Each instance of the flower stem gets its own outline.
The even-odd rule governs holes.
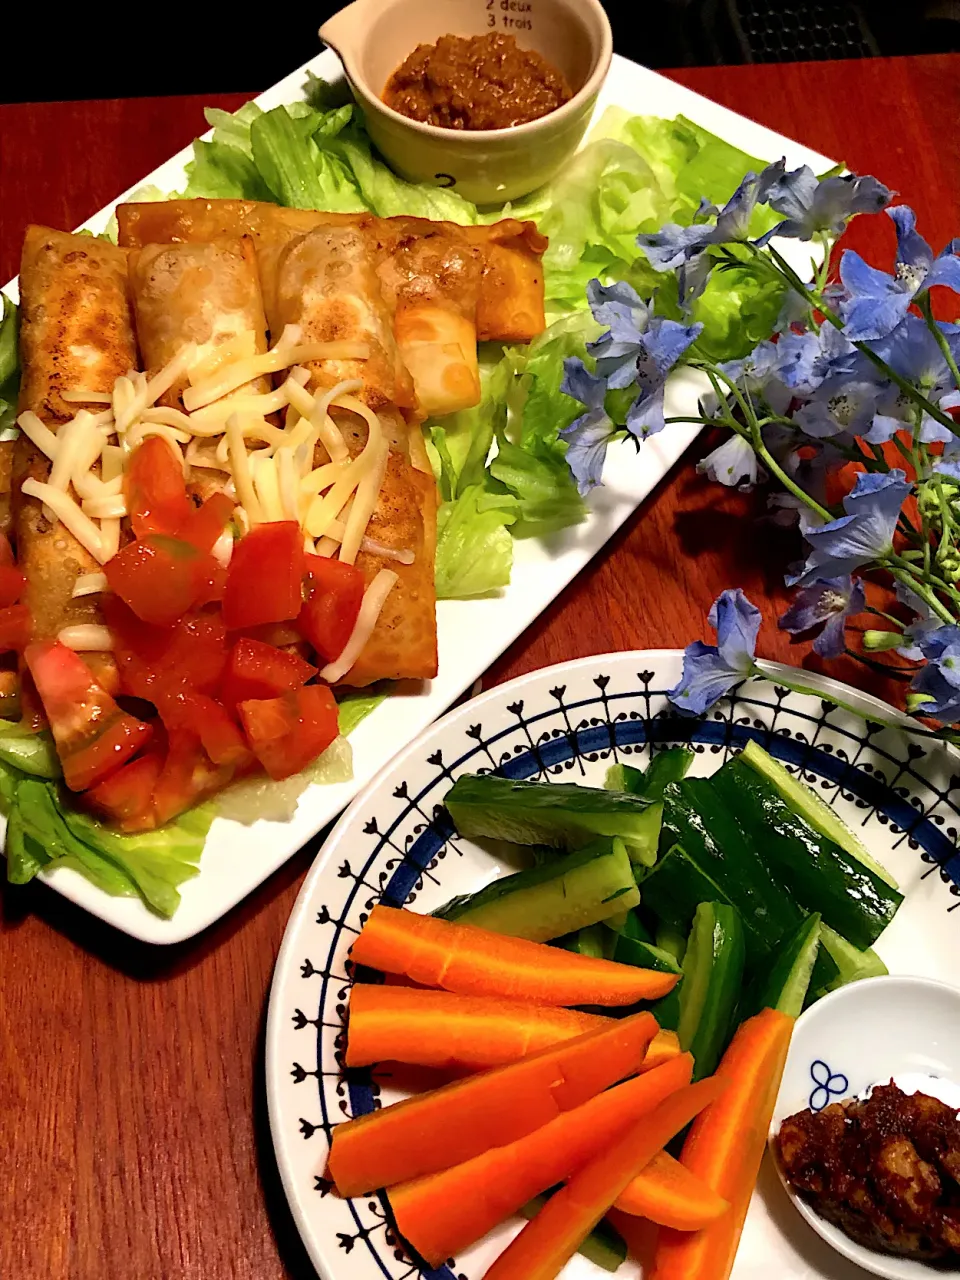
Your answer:
[[[960,370],[944,334],[937,323],[933,315],[929,291],[925,291],[917,300],[917,304],[930,331],[934,337],[943,355],[954,382],[956,388],[960,390]]]
[[[916,405],[920,407],[938,422],[949,429],[955,435],[960,436],[960,426],[944,411],[930,401],[909,381],[897,373],[863,341],[855,341],[851,344],[862,353]],[[821,295],[812,293],[789,264],[772,245],[766,245],[767,250],[792,287],[812,306],[819,310],[827,321],[842,332],[845,323],[829,306]],[[937,328],[940,341],[945,343],[943,336]],[[756,254],[761,254],[763,250],[755,249]]]

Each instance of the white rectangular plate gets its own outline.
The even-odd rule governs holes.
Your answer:
[[[172,921],[155,916],[137,899],[109,897],[73,870],[63,868],[42,876],[54,889],[110,924],[139,939],[158,944],[173,944],[199,933],[236,905],[335,817],[390,758],[455,701],[538,616],[612,536],[677,461],[697,434],[697,428],[675,426],[648,441],[637,455],[631,444],[616,445],[608,455],[605,487],[591,494],[589,520],[547,539],[516,541],[512,582],[499,597],[470,601],[441,601],[438,605],[439,675],[417,694],[390,697],[352,733],[353,777],[349,782],[310,788],[301,799],[293,820],[281,823],[260,821],[250,826],[216,818],[204,849],[200,874],[182,887],[182,903]],[[820,173],[834,162],[621,57],[615,57],[596,112],[615,104],[633,113],[672,118],[681,113],[747,153],[770,160],[785,156],[789,167],[808,164]],[[330,50],[320,54],[256,99],[265,110],[301,98],[307,70],[330,82],[340,79],[340,63]],[[168,191],[182,188],[191,149],[187,147],[142,180]],[[666,393],[668,413],[682,415],[696,410],[697,386],[691,375],[679,374]],[[136,187],[86,221],[84,228],[102,232],[114,210]],[[4,291],[16,299],[15,280]]]

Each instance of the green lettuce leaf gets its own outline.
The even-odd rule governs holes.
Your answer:
[[[354,108],[347,106],[325,113],[307,109],[295,115],[282,106],[258,116],[251,124],[250,133],[253,162],[275,201],[288,206],[307,209],[318,208],[341,212],[364,211],[366,206],[347,165],[330,148],[331,143],[350,121]]]
[[[60,764],[52,738],[48,732],[36,733],[27,730],[18,722],[0,720],[0,762],[10,765],[26,774],[47,779],[55,779],[61,776]]]
[[[373,686],[357,689],[346,689],[337,692],[338,712],[338,723],[341,736],[346,737],[389,696],[392,689],[392,681],[383,681]]]
[[[0,760],[0,803],[7,815],[5,846],[8,881],[24,884],[43,869],[69,865],[112,896],[140,896],[149,908],[166,918],[172,916],[180,902],[179,885],[199,872],[198,864],[214,812],[213,805],[198,806],[160,830],[136,835],[120,834],[73,808],[69,797],[55,783],[28,776]]]
[[[499,590],[509,584],[513,555],[513,541],[509,528],[517,519],[517,502],[510,494],[489,493],[483,485],[475,484],[468,487],[453,500],[443,503],[439,508],[437,525],[436,584],[438,598],[465,598],[483,595]]]
[[[14,438],[18,433],[15,423],[19,378],[18,333],[19,312],[17,306],[3,293],[0,317],[0,440]]]

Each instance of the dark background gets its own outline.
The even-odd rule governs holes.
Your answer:
[[[111,5],[71,6],[51,23],[49,10],[23,5],[13,66],[0,81],[0,101],[32,101],[234,91],[258,93],[320,51],[317,29],[326,16],[342,6],[335,0],[320,0],[319,4],[279,7],[277,11],[196,3],[173,17],[125,8],[111,13]],[[955,51],[960,49],[960,0],[705,0],[603,0],[613,26],[616,52],[652,67],[743,63]]]

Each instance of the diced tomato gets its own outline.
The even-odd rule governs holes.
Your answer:
[[[124,474],[124,489],[130,520],[135,536],[139,539],[151,534],[176,535],[190,516],[193,509],[187,494],[182,467],[175,459],[169,446],[158,436],[147,437],[135,451],[129,461]]]
[[[225,625],[232,630],[295,619],[300,612],[304,554],[302,533],[295,521],[260,524],[236,544],[229,567],[222,608]]]
[[[160,694],[191,690],[208,693],[218,686],[227,663],[228,653],[225,628],[220,617],[209,613],[189,615],[171,628],[152,627],[144,623],[117,597],[106,594],[102,599],[103,613],[115,640],[114,654],[120,670],[123,692],[156,703]]]
[[[257,640],[274,647],[279,648],[292,645],[303,644],[304,639],[295,622],[286,622],[265,624],[261,626],[240,629],[239,635]]]
[[[201,507],[192,509],[178,531],[178,536],[190,543],[201,552],[210,552],[225,528],[234,510],[235,504],[225,493],[217,493],[210,496]]]
[[[147,751],[129,762],[85,794],[84,799],[88,805],[110,819],[123,830],[144,830],[154,825],[153,795],[164,761],[165,755],[162,743],[152,743]]]
[[[222,600],[225,588],[227,573],[226,569],[211,556],[207,556],[209,563],[202,580],[197,597],[194,602],[194,607],[198,609],[207,604],[219,602]]]
[[[209,554],[199,552],[189,543],[177,538],[154,534],[127,545],[103,567],[111,589],[144,621],[156,626],[171,626],[201,600],[211,598],[212,584],[221,579],[221,568]]]
[[[0,565],[5,566],[12,566],[15,562],[15,557],[8,537],[4,534],[0,532]]]
[[[253,699],[269,699],[301,686],[316,674],[316,668],[294,653],[285,651],[249,638],[241,638],[233,647],[221,687],[221,698],[226,707],[235,708],[240,702]]]
[[[88,667],[77,654],[58,642],[39,642],[27,646],[24,657],[42,701],[58,751],[66,784],[73,791],[85,790],[101,781],[137,752],[152,736],[151,726],[124,712],[94,679]]]
[[[234,775],[234,767],[226,765],[217,765],[212,762],[196,734],[185,730],[170,731],[167,757],[154,791],[154,813],[157,825],[161,825],[171,820],[206,796],[222,788]]]
[[[239,709],[248,741],[269,776],[277,781],[301,771],[336,739],[339,733],[337,706],[329,686],[309,685],[272,699],[247,701],[240,704]]]
[[[19,599],[25,585],[25,579],[22,573],[13,565],[0,563],[0,607],[7,607],[16,603]]]
[[[327,662],[333,661],[340,656],[355,626],[364,594],[364,583],[362,575],[356,567],[333,559],[312,555],[306,555],[307,596],[298,618],[298,626],[320,656]]]
[[[24,604],[14,604],[0,610],[0,653],[13,650],[20,651],[30,642],[32,623],[28,607]]]
[[[198,736],[206,752],[215,764],[241,765],[251,758],[251,752],[237,724],[221,704],[207,695],[189,692],[182,692],[171,696],[163,696],[159,706],[160,714],[169,730],[187,730]]]

